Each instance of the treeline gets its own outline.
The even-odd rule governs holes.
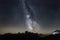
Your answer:
[[[53,34],[47,35],[40,34],[29,32],[26,31],[25,33],[21,33],[15,34],[7,33],[3,35],[0,35],[0,40],[60,40],[60,34],[52,35]]]

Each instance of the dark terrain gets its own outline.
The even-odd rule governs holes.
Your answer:
[[[46,35],[35,33],[30,32],[26,31],[27,32],[23,33],[18,32],[18,34],[14,34],[8,33],[2,35],[1,33],[0,35],[0,40],[60,40],[60,34],[52,35],[54,34]]]

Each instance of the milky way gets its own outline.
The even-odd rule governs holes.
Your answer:
[[[13,32],[16,31],[16,32],[21,32],[26,30],[28,30],[28,31],[34,31],[34,32],[44,32],[44,33],[49,33],[52,32],[54,30],[60,29],[60,0],[0,0],[0,27],[2,27],[2,28],[0,28],[1,30],[0,30],[3,33],[4,30],[6,32],[5,29],[3,29],[5,27],[6,28],[6,27],[11,27],[11,29],[10,28],[7,28],[7,29],[11,30],[12,29],[13,30],[14,28],[16,29],[16,30],[12,31]],[[17,27],[15,28],[15,26]],[[12,28],[13,27],[13,29]],[[18,27],[20,27],[18,28]],[[18,30],[19,29],[19,30]],[[18,31],[17,30],[18,30]],[[8,32],[9,32],[9,31]]]
[[[28,6],[27,0],[24,1],[25,7],[24,5],[25,9],[26,15],[25,13],[26,17],[26,20],[27,30],[33,32],[33,31],[38,32],[39,30],[39,25],[36,21],[32,20],[34,19],[32,14],[34,14],[34,12],[29,5]],[[37,30],[36,31],[36,29],[37,29]]]

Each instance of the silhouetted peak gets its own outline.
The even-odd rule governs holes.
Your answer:
[[[17,33],[20,34],[20,32]]]
[[[55,30],[57,31],[53,31],[56,32],[60,32],[60,30]]]
[[[26,31],[24,32],[26,33],[30,33],[32,32]]]

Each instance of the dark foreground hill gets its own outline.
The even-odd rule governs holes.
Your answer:
[[[15,34],[8,33],[6,34],[0,35],[0,40],[60,40],[60,34],[52,35],[53,34],[47,35],[40,34],[28,32],[26,31],[25,33],[21,33]]]

